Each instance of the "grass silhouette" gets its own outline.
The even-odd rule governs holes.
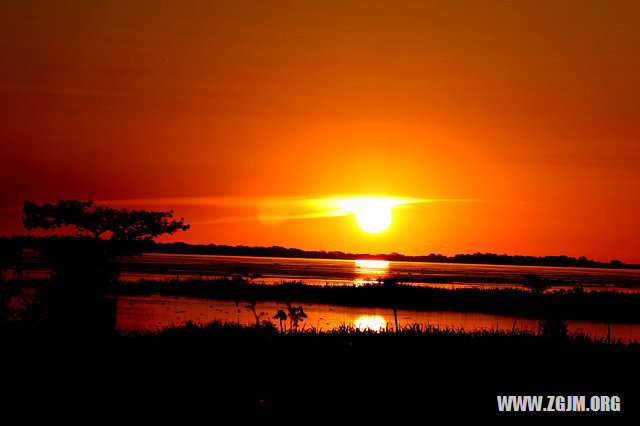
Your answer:
[[[0,340],[6,349],[7,382],[17,384],[9,401],[14,407],[26,394],[28,404],[45,400],[60,404],[64,402],[60,396],[60,383],[79,384],[73,401],[101,413],[128,403],[145,407],[145,416],[149,415],[148,407],[162,407],[150,411],[162,417],[173,407],[178,418],[197,414],[201,419],[211,415],[326,416],[333,418],[344,413],[360,418],[364,416],[392,415],[396,418],[446,412],[453,418],[461,407],[477,416],[494,414],[496,395],[524,392],[534,394],[566,391],[577,395],[592,392],[623,392],[623,401],[633,401],[628,389],[635,388],[639,344],[594,338],[578,333],[566,333],[553,322],[542,323],[538,332],[458,329],[421,324],[414,324],[376,331],[346,325],[327,330],[310,327],[279,327],[278,321],[292,320],[282,309],[272,321],[261,318],[253,325],[242,325],[235,322],[187,323],[154,331],[140,331],[124,334],[94,335],[85,326],[69,330],[63,337],[46,329],[1,329]],[[45,397],[33,396],[33,389],[50,388]],[[297,313],[303,305],[290,305]]]
[[[532,291],[524,289],[488,289],[464,288],[448,289],[397,284],[389,285],[385,279],[378,284],[333,286],[309,285],[299,281],[283,281],[279,284],[267,285],[250,281],[239,277],[220,277],[187,280],[119,282],[109,290],[114,294],[142,295],[155,293],[163,295],[207,298],[221,300],[268,301],[332,304],[355,307],[373,307],[412,310],[445,310],[508,315],[538,318],[558,318],[568,320],[596,320],[610,322],[640,322],[640,294],[609,291],[584,292],[579,286],[572,290],[558,290],[550,292]]]
[[[296,345],[301,349],[321,344],[328,348],[339,350],[358,344],[366,345],[378,351],[383,352],[398,345],[419,350],[427,348],[444,348],[448,351],[483,350],[490,350],[497,354],[502,350],[521,348],[531,351],[551,350],[561,353],[640,353],[640,343],[594,337],[580,333],[558,332],[543,320],[538,331],[485,329],[469,330],[418,323],[401,326],[396,330],[391,328],[377,330],[363,329],[348,325],[343,325],[327,330],[322,330],[316,327],[283,329],[268,321],[253,325],[245,325],[232,322],[215,321],[206,323],[200,323],[191,321],[158,330],[141,330],[121,332],[122,339],[134,341],[147,341],[162,340],[168,338],[197,339],[208,339],[212,342],[227,338],[242,339],[242,344],[273,347]]]

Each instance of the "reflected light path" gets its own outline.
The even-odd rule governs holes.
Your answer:
[[[377,315],[373,316],[369,315],[363,315],[355,320],[355,326],[357,329],[364,330],[378,331],[386,329],[387,324],[385,320],[382,316]]]
[[[215,320],[250,325],[255,324],[255,317],[251,311],[242,305],[238,308],[234,301],[154,295],[146,296],[130,296],[116,295],[116,329],[125,332],[136,330],[156,330],[190,321],[205,324]],[[440,329],[447,328],[457,330],[463,327],[465,331],[481,330],[527,330],[535,333],[538,329],[538,319],[467,312],[445,311],[423,311],[397,310],[399,327],[416,324],[431,325]],[[377,308],[355,307],[306,303],[302,305],[307,316],[301,325],[306,324],[307,329],[312,327],[325,331],[346,325],[366,330],[378,331],[387,327],[394,317],[393,309]],[[567,325],[570,332],[582,332],[597,338],[606,338],[608,331],[607,322],[581,321],[570,321]],[[611,323],[610,328],[611,337],[621,339],[626,342],[639,339],[640,333],[640,324]],[[256,303],[256,311],[269,313],[266,319],[277,325],[272,317],[280,309],[287,309],[283,302],[267,302]],[[390,324],[391,331],[395,328]]]
[[[355,261],[355,270],[356,276],[353,282],[356,286],[373,283],[387,275],[389,270],[389,261],[382,260],[360,259]]]
[[[362,259],[360,260],[355,260],[356,267],[358,268],[358,272],[363,271],[367,272],[371,271],[378,272],[384,272],[388,271],[389,261],[379,260]]]

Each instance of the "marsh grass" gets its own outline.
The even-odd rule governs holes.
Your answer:
[[[414,345],[444,345],[448,348],[478,346],[487,346],[496,349],[507,346],[568,348],[590,351],[605,351],[640,352],[640,344],[636,341],[627,343],[616,339],[597,338],[581,333],[549,333],[541,329],[536,332],[524,330],[515,330],[481,329],[467,330],[463,328],[441,327],[437,325],[416,323],[400,326],[398,330],[385,328],[379,330],[363,329],[347,324],[326,330],[315,327],[280,329],[276,324],[266,321],[256,325],[245,325],[232,322],[215,321],[207,323],[187,322],[158,330],[141,330],[120,333],[124,338],[136,340],[143,339],[160,339],[176,337],[213,339],[223,337],[243,338],[273,341],[303,341],[307,342],[311,339],[324,344],[351,345],[355,342],[364,341],[374,345],[387,345],[393,342]]]
[[[586,292],[579,286],[572,290],[543,291],[532,291],[525,289],[492,289],[462,288],[448,289],[407,285],[383,279],[379,282],[360,286],[346,285],[309,285],[299,281],[283,281],[277,284],[267,284],[247,280],[237,276],[207,278],[179,281],[157,281],[141,280],[137,282],[118,282],[110,289],[113,294],[143,295],[156,293],[162,295],[207,298],[221,300],[270,301],[328,304],[356,307],[371,307],[412,310],[444,310],[486,313],[541,318],[557,318],[565,320],[596,320],[610,322],[640,322],[640,293],[623,293],[612,291],[598,291]]]

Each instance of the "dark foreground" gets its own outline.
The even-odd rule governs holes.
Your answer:
[[[638,390],[638,365],[640,350],[637,345],[606,344],[578,337],[536,336],[524,333],[486,333],[463,334],[408,328],[399,333],[369,333],[343,329],[330,333],[302,333],[282,334],[272,327],[248,327],[215,324],[204,328],[192,326],[170,329],[158,334],[90,338],[81,333],[56,334],[48,332],[4,334],[3,351],[6,356],[3,383],[9,391],[1,405],[33,420],[93,423],[97,421],[167,421],[179,424],[218,424],[222,418],[232,417],[242,424],[254,416],[277,416],[298,423],[323,419],[335,421],[393,416],[399,424],[429,423],[435,419],[469,417],[475,420],[485,417],[508,420],[523,413],[498,413],[496,395],[585,395],[588,402],[591,395],[619,395],[621,411],[604,413],[542,412],[525,414],[541,420],[557,416],[568,420],[595,417],[603,420],[637,415],[640,401]]]

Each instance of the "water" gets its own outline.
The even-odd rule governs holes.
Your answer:
[[[311,259],[159,254],[146,254],[138,258],[124,260],[122,279],[132,281],[142,279],[187,279],[207,276],[240,275],[252,281],[268,285],[285,280],[299,280],[312,285],[360,285],[390,276],[407,284],[449,288],[468,286],[486,288],[514,288],[522,285],[522,277],[533,273],[551,284],[550,291],[572,288],[580,284],[587,291],[604,290],[640,292],[640,270],[514,266],[356,260]],[[118,296],[117,301],[117,327],[124,331],[140,329],[152,330],[182,323],[188,320],[204,323],[214,320],[255,324],[254,314],[241,303],[238,307],[232,301],[214,301],[206,299],[156,296]],[[412,311],[398,310],[399,325],[419,323],[465,330],[509,330],[513,329],[537,331],[537,319],[488,314],[445,311]],[[303,307],[308,316],[304,325],[326,330],[342,325],[376,329],[394,326],[395,320],[391,309],[348,307],[306,303]],[[568,327],[570,332],[581,332],[598,338],[607,336],[607,323],[569,320]],[[640,324],[611,324],[611,337],[629,341],[640,339]],[[257,313],[266,312],[261,320],[273,317],[278,309],[286,309],[283,303],[265,302],[256,304]]]
[[[256,282],[275,283],[284,280],[299,280],[309,284],[325,285],[364,284],[386,277],[392,277],[407,284],[449,288],[468,286],[484,288],[511,288],[520,286],[524,275],[533,274],[548,281],[551,290],[566,289],[581,285],[586,290],[610,290],[636,292],[640,291],[640,270],[617,269],[578,268],[488,265],[358,260],[308,259],[264,257],[244,257],[199,255],[145,254],[140,257],[122,260],[123,272],[121,276],[122,280],[135,281],[141,279],[187,279],[205,276],[242,275]]]
[[[447,288],[467,287],[490,288],[516,288],[522,286],[522,277],[533,273],[551,284],[549,291],[572,288],[580,284],[587,291],[605,290],[623,292],[640,292],[640,270],[514,266],[357,260],[307,259],[290,258],[160,254],[145,254],[139,257],[121,259],[121,280],[134,281],[142,279],[185,279],[231,275],[240,275],[253,282],[267,285],[284,281],[299,280],[311,285],[362,285],[390,276],[406,284]],[[183,323],[188,320],[205,323],[214,320],[219,320],[247,324],[256,323],[253,314],[241,304],[237,308],[233,302],[181,297],[153,296],[117,296],[117,328],[126,331],[144,329],[151,330]],[[488,314],[445,311],[410,311],[398,310],[399,325],[419,323],[466,330],[485,329],[509,330],[514,329],[536,331],[537,319]],[[359,308],[305,303],[303,307],[308,316],[305,326],[328,329],[343,325],[350,325],[377,329],[394,323],[393,313],[390,309]],[[573,332],[583,332],[594,337],[607,337],[607,323],[584,321],[568,321],[568,329]],[[628,341],[640,339],[640,324],[611,324],[611,337]],[[257,304],[257,311],[267,313],[262,319],[273,317],[278,309],[286,309],[283,303],[267,302]],[[41,270],[25,271],[25,275],[48,274]]]
[[[135,330],[155,330],[189,321],[207,323],[215,320],[245,324],[255,324],[255,316],[246,306],[246,302],[241,302],[237,307],[233,301],[222,301],[206,299],[152,295],[150,296],[116,296],[116,328],[125,332]],[[462,328],[466,331],[481,330],[522,330],[537,331],[538,323],[536,319],[490,314],[444,311],[423,311],[397,310],[399,325],[421,324],[452,328],[456,330]],[[388,327],[394,329],[394,315],[392,309],[347,307],[332,305],[303,303],[303,308],[308,317],[300,326],[309,327],[326,330],[345,325],[350,325],[363,329],[369,328],[375,330]],[[567,321],[569,332],[580,332],[598,338],[607,337],[607,324],[602,322],[580,321]],[[611,323],[611,337],[627,342],[640,339],[640,324],[621,324]],[[258,302],[256,306],[256,313],[265,312],[260,321],[272,318],[280,308],[286,311],[286,304],[279,302]],[[279,321],[271,319],[275,326],[279,326]]]

